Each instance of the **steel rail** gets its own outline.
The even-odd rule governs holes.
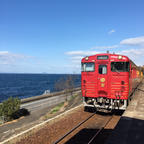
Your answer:
[[[144,90],[142,90],[138,88],[137,90],[144,92]]]
[[[107,125],[111,120],[113,117],[112,115],[109,120],[104,124],[104,126],[99,129],[96,133],[90,140],[87,144],[91,144],[93,141],[100,133]]]
[[[95,113],[93,113],[93,114],[83,121],[81,122],[76,126],[72,129],[59,139],[55,142],[53,143],[56,144],[57,144],[61,141],[67,136],[72,133],[72,132],[78,128],[87,121],[95,115]]]

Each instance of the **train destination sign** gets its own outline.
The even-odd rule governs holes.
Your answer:
[[[102,56],[97,56],[97,59],[100,60],[107,60],[108,58],[108,56],[106,55],[100,55]]]

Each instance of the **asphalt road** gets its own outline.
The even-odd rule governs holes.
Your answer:
[[[60,95],[51,97],[39,100],[38,100],[31,102],[23,104],[21,104],[21,108],[25,108],[29,110],[31,112],[37,111],[38,110],[43,109],[47,107],[50,107],[56,105],[65,101],[66,95],[62,94]],[[74,94],[78,93],[81,91],[77,91],[72,94]],[[70,96],[69,94],[68,99],[70,99],[71,95]]]

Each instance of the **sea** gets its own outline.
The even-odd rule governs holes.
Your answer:
[[[21,99],[26,98],[43,94],[46,90],[51,91],[49,92],[54,92],[58,91],[55,86],[57,82],[63,79],[64,81],[69,75],[67,74],[0,74],[0,102],[1,102],[7,99],[12,96],[13,97],[17,97]],[[74,74],[70,76],[73,78],[74,83],[74,87],[80,87],[81,83],[81,75],[79,74]]]

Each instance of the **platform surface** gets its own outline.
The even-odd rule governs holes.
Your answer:
[[[144,79],[141,85],[140,85],[136,91],[133,96],[133,98],[128,107],[122,116],[115,129],[112,133],[110,137],[108,139],[105,144],[144,144]]]

